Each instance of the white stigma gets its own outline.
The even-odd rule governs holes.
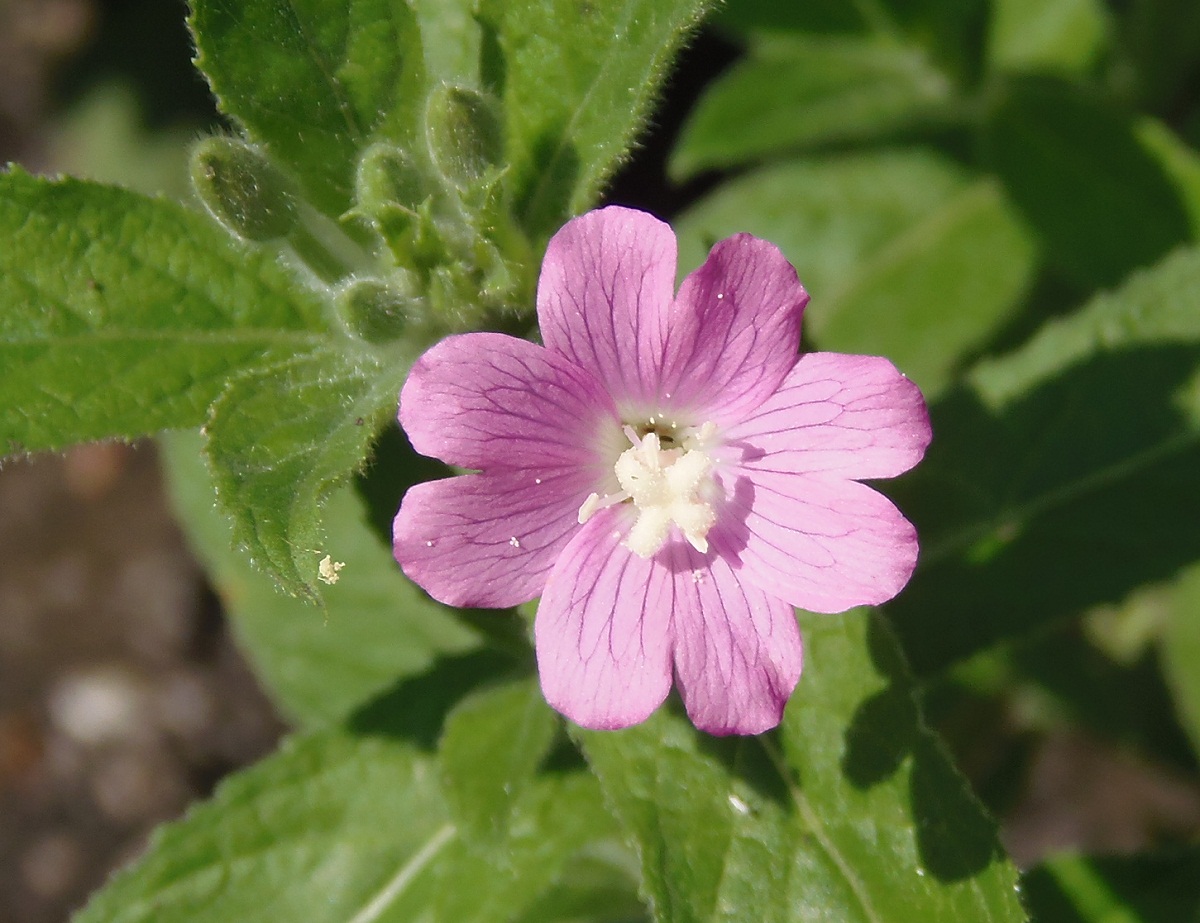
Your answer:
[[[579,508],[579,523],[585,522],[599,510],[630,499],[638,512],[625,542],[629,549],[643,558],[650,558],[665,545],[672,524],[676,525],[690,544],[704,554],[708,549],[707,534],[717,519],[712,503],[712,462],[705,445],[716,430],[712,423],[686,433],[681,447],[663,449],[657,432],[650,432],[639,438],[631,427],[625,427],[625,432],[632,445],[618,457],[613,470],[621,490],[607,495],[591,494]]]

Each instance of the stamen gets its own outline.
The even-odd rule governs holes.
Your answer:
[[[612,494],[608,494],[602,497],[597,493],[590,494],[581,505],[578,514],[578,522],[581,524],[585,523],[598,511],[629,499],[629,495],[622,490]]]
[[[620,489],[607,494],[591,493],[581,505],[578,514],[579,523],[585,523],[599,510],[630,500],[636,509],[636,516],[624,544],[641,557],[650,558],[667,543],[672,523],[678,527],[687,541],[702,554],[708,551],[707,535],[717,518],[711,501],[715,492],[712,476],[713,462],[709,452],[718,428],[711,421],[676,433],[674,423],[668,428],[654,421],[662,416],[655,414],[641,433],[633,426],[625,425],[623,431],[631,446],[616,459],[614,473]]]

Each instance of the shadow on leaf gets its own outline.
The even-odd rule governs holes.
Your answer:
[[[404,740],[429,751],[435,749],[447,715],[466,694],[487,683],[513,673],[514,662],[511,657],[491,649],[438,659],[428,671],[418,676],[406,679],[353,714],[347,722],[348,730],[366,736],[380,736]]]
[[[842,772],[849,783],[862,791],[887,781],[899,771],[909,756],[912,762],[909,786],[915,838],[923,866],[940,881],[956,881],[976,875],[1002,853],[994,825],[932,732],[923,725],[913,691],[913,683],[893,635],[881,617],[875,615],[869,623],[868,644],[873,664],[888,681],[888,686],[861,701],[846,728]]]
[[[912,517],[922,538],[924,559],[908,588],[886,608],[915,673],[926,676],[969,654],[1097,604],[1118,602],[1136,587],[1172,576],[1179,568],[1200,557],[1200,478],[1200,432],[1181,410],[1177,396],[1200,364],[1200,348],[1183,344],[1141,347],[1099,355],[1072,366],[994,414],[965,388],[949,394],[932,409],[935,440],[924,463],[890,492]]]

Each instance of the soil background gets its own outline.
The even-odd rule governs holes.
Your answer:
[[[155,825],[180,815],[193,800],[208,795],[221,776],[268,753],[286,728],[237,653],[222,614],[167,506],[153,444],[80,446],[60,455],[6,458],[0,464],[0,923],[61,923],[117,867],[137,855]],[[90,0],[0,0],[0,163],[15,161],[35,172],[77,171],[108,151],[66,128],[97,87],[121,87],[140,131],[197,134],[217,121],[206,88],[192,68],[181,2],[97,2]],[[137,165],[105,164],[110,173]]]

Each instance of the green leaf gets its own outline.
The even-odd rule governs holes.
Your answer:
[[[1168,596],[1168,618],[1162,640],[1163,667],[1174,698],[1177,714],[1189,736],[1195,753],[1200,754],[1200,671],[1196,668],[1200,660],[1200,566],[1193,566],[1183,572]]]
[[[955,91],[948,78],[930,63],[923,51],[913,47],[884,45],[870,40],[795,38],[768,39],[755,45],[749,58],[735,65],[709,86],[685,125],[669,164],[672,177],[683,180],[708,169],[723,168],[806,149],[882,137],[899,131],[954,120]]]
[[[1156,160],[1174,187],[1188,216],[1193,239],[1200,239],[1200,153],[1186,143],[1165,124],[1153,118],[1145,118],[1138,122],[1135,129],[1140,143]]]
[[[506,179],[512,192],[516,212],[527,232],[536,240],[552,233],[567,217],[591,206],[606,180],[625,155],[644,122],[680,44],[694,28],[710,0],[621,0],[617,2],[582,2],[578,0],[524,0],[520,2],[482,1],[479,15],[487,37],[496,44],[503,59],[502,75],[491,74],[505,109],[510,171]]]
[[[92,87],[56,119],[57,125],[49,141],[48,161],[64,174],[101,183],[118,185],[149,196],[162,195],[182,201],[189,193],[187,174],[188,149],[195,140],[197,126],[174,125],[148,129],[133,85],[123,82],[103,82]]]
[[[1022,879],[1023,893],[1037,923],[1176,923],[1197,919],[1200,914],[1200,850],[1193,848],[1172,853],[1119,856],[1091,857],[1071,855],[1057,856],[1027,872]]]
[[[0,452],[60,448],[73,442],[108,437],[132,438],[168,428],[198,426],[231,377],[313,347],[326,323],[322,302],[296,284],[274,257],[234,241],[206,219],[169,202],[87,182],[37,179],[15,168],[0,177],[0,393],[6,411],[0,437]]]
[[[733,840],[734,817],[729,804],[733,781],[724,765],[704,757],[699,750],[697,734],[683,719],[660,712],[642,725],[617,732],[576,732],[589,763],[605,792],[608,803],[637,848],[641,861],[645,893],[657,922],[714,920],[719,888]],[[755,919],[767,920],[765,912]]]
[[[564,869],[558,882],[513,923],[649,923],[650,918],[637,893],[638,874],[635,857],[617,849],[601,850],[590,848],[573,859]]]
[[[439,748],[444,787],[452,813],[464,834],[493,846],[509,824],[513,810],[527,790],[553,742],[559,725],[557,718],[546,703],[534,676],[480,692],[463,700],[448,717]]]
[[[843,616],[802,616],[807,669],[785,714],[780,737],[716,740],[705,738],[674,714],[660,713],[643,726],[616,733],[579,733],[583,748],[613,810],[634,839],[641,855],[645,890],[658,921],[741,921],[790,923],[798,918],[855,921],[1024,921],[1016,891],[1016,871],[999,852],[994,827],[920,719],[904,665],[882,620],[858,609]]]
[[[1072,85],[1047,79],[1028,78],[1004,83],[994,95],[984,127],[985,153],[1018,207],[1043,240],[1050,256],[1077,281],[1088,286],[1110,285],[1120,281],[1131,269],[1151,263],[1192,236],[1187,209],[1156,157],[1139,141],[1134,122],[1107,103]]]
[[[843,0],[739,0],[722,8],[715,19],[716,24],[750,36],[798,33],[813,36],[870,36],[886,45],[916,44],[922,46],[942,67],[959,76],[964,85],[973,81],[978,64],[988,9],[984,0],[872,0],[848,3]]]
[[[117,923],[186,921],[277,921],[283,919],[318,921],[377,920],[385,908],[428,905],[438,869],[457,839],[427,759],[401,741],[331,732],[287,741],[281,753],[223,783],[213,801],[193,809],[184,820],[159,830],[146,856],[113,880],[76,919],[77,923]]]
[[[988,57],[990,68],[1007,71],[1060,72],[1070,74],[1085,74],[1107,48],[1110,25],[1107,12],[1100,0],[994,0],[988,39]]]
[[[411,4],[416,14],[422,40],[425,65],[429,85],[434,86],[442,83],[476,85],[480,83],[480,67],[482,55],[482,36],[476,16],[477,0],[412,0]]]
[[[413,11],[405,0],[243,0],[234,4],[217,0],[195,0],[190,21],[199,51],[196,63],[208,77],[222,109],[240,122],[253,140],[264,143],[273,158],[295,171],[313,204],[334,217],[349,208],[358,154],[373,140],[411,141],[423,107],[425,87],[420,34]]]
[[[305,920],[311,923],[371,923],[375,921],[448,920],[464,923],[505,923],[537,904],[582,847],[614,850],[612,821],[604,811],[594,778],[577,771],[546,778],[530,789],[505,836],[505,862],[471,851],[448,810],[428,743],[428,732],[439,727],[454,694],[482,679],[477,663],[446,664],[404,685],[357,716],[350,730],[332,730],[289,739],[280,753],[222,783],[212,800],[157,832],[145,856],[111,881],[76,919],[78,923],[149,923]]]
[[[324,609],[281,594],[272,579],[251,566],[245,555],[233,548],[233,527],[214,505],[215,488],[202,458],[200,439],[183,432],[162,440],[169,489],[179,519],[231,619],[239,645],[248,656],[273,699],[292,721],[304,727],[338,720],[400,679],[428,668],[435,656],[466,651],[475,639],[454,617],[452,611],[435,603],[403,577],[394,560],[365,521],[361,503],[349,487],[334,493],[325,509],[328,532],[325,552],[344,567],[337,573],[338,583],[323,590]],[[321,555],[310,558],[315,567]]]
[[[349,342],[303,354],[236,379],[215,404],[206,427],[206,452],[214,473],[219,501],[234,517],[234,540],[248,551],[258,567],[275,577],[290,593],[317,598],[318,561],[329,545],[322,531],[320,509],[331,490],[362,465],[377,431],[395,412],[397,396],[412,358],[396,356],[387,361],[379,354],[357,349]]]
[[[680,219],[681,265],[691,268],[714,241],[743,229],[777,243],[794,264],[813,299],[806,312],[806,330],[822,349],[888,355],[932,397],[945,383],[965,353],[981,346],[1017,310],[1033,280],[1036,253],[1027,233],[992,181],[971,182],[961,169],[931,153],[912,151],[853,155],[825,161],[799,161],[752,173],[723,185]]]
[[[1200,250],[1180,252],[1070,316],[1050,323],[1026,345],[1008,356],[983,362],[970,373],[965,384],[937,402],[932,411],[934,441],[923,463],[909,476],[889,489],[915,521],[923,546],[922,563],[909,587],[888,607],[915,669],[924,674],[996,641],[1102,603],[1117,603],[1141,585],[1171,578],[1182,567],[1200,559],[1200,479],[1200,312],[1195,311],[1200,285]]]
[[[1030,235],[994,182],[981,179],[913,227],[847,278],[847,283],[815,317],[812,329],[823,349],[888,356],[932,398],[943,389],[965,356],[983,346],[1018,310],[1032,286],[1037,268],[1037,252]]]

